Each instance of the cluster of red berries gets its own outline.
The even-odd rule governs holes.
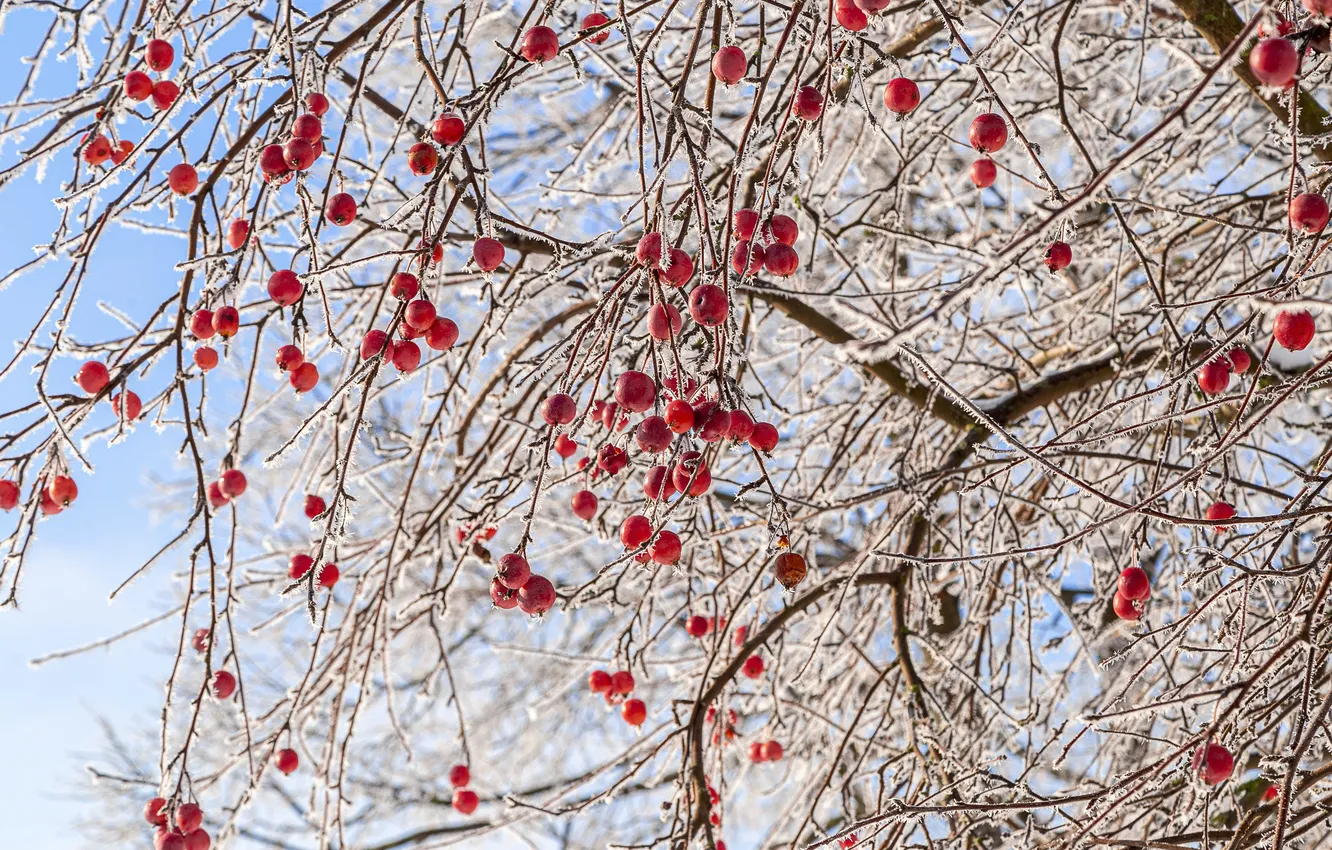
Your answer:
[[[46,486],[40,487],[40,509],[45,516],[59,514],[77,498],[78,490],[76,482],[70,477],[63,475],[54,475]],[[8,511],[17,506],[20,496],[20,489],[15,481],[4,479],[0,481],[0,510]]]
[[[311,92],[305,98],[306,111],[295,118],[285,139],[280,143],[269,143],[260,150],[259,167],[266,181],[278,185],[288,183],[297,173],[309,170],[324,151],[322,118],[331,104],[323,93]],[[342,226],[354,220],[356,212],[355,201],[341,193],[330,198],[325,210],[326,216],[332,223]],[[351,201],[349,209],[346,202]]]
[[[760,215],[753,209],[745,208],[734,213],[732,220],[733,231],[737,240],[731,256],[732,269],[739,275],[754,274],[763,269],[778,277],[790,277],[797,270],[800,260],[794,246],[799,237],[799,229],[795,220],[783,214],[774,214],[759,228]],[[691,294],[691,316],[694,312],[693,306],[694,298]],[[704,321],[695,316],[697,322],[707,325]],[[762,240],[755,238],[756,232]]]
[[[213,311],[203,308],[197,309],[191,317],[190,330],[193,337],[200,341],[207,341],[218,335],[224,342],[239,332],[240,321],[239,312],[234,306],[224,305]],[[218,364],[218,353],[211,346],[201,346],[195,350],[193,357],[195,363],[203,371],[207,372]]]
[[[247,487],[247,479],[243,472],[237,469],[228,469],[223,472],[218,480],[210,483],[207,489],[207,496],[211,507],[216,510],[224,506],[244,493]]]
[[[1198,372],[1196,377],[1199,387],[1204,394],[1216,395],[1226,392],[1231,374],[1244,374],[1251,366],[1251,356],[1242,348],[1233,348],[1225,354],[1206,363]],[[1305,349],[1313,339],[1316,331],[1315,321],[1307,310],[1280,310],[1274,320],[1272,332],[1275,342],[1288,351],[1295,352]]]
[[[1151,580],[1143,569],[1132,565],[1122,571],[1118,580],[1116,593],[1113,598],[1113,611],[1122,619],[1132,621],[1140,619],[1145,608],[1145,604],[1151,595]]]
[[[96,395],[110,383],[110,375],[107,366],[99,361],[86,361],[75,374],[75,381],[88,395]],[[135,392],[127,390],[111,396],[110,401],[120,420],[131,423],[140,416],[142,411],[142,402]]]
[[[220,670],[215,672],[208,689],[216,699],[225,700],[230,698],[235,691],[237,683],[234,675],[227,670]],[[210,629],[202,628],[195,631],[191,640],[191,646],[201,655],[207,652],[212,640],[212,635]]]
[[[632,726],[639,726],[645,721],[647,713],[645,703],[639,699],[625,699],[634,691],[635,683],[632,674],[627,671],[618,671],[613,674],[599,669],[589,673],[589,690],[595,694],[602,694],[608,704],[622,703],[621,714],[624,720]]]
[[[168,109],[173,105],[179,94],[179,86],[168,78],[155,80],[150,73],[136,69],[128,72],[123,81],[123,93],[130,101],[141,102],[149,99],[157,112]],[[125,162],[134,149],[134,143],[124,138],[114,143],[104,134],[97,133],[83,137],[82,159],[89,165],[100,165],[110,160],[115,166]],[[160,73],[169,69],[174,61],[174,49],[170,43],[161,39],[152,39],[146,45],[144,59],[150,71]]]
[[[197,804],[185,803],[176,807],[174,814],[174,827],[168,817],[169,813],[167,801],[160,797],[154,797],[144,805],[144,818],[154,829],[153,843],[155,850],[209,850],[212,837],[202,828],[203,812]]]
[[[728,45],[721,48],[714,54],[711,65],[714,77],[728,87],[742,81],[748,68],[749,60],[745,53],[739,46]],[[798,88],[792,98],[791,113],[804,122],[816,122],[821,116],[824,104],[824,96],[815,86],[804,85]]]
[[[314,558],[304,553],[297,553],[289,559],[288,577],[293,581],[300,581],[314,566]],[[336,563],[324,563],[315,580],[319,586],[332,589],[340,577],[340,571]]]
[[[738,717],[734,709],[728,709],[726,713],[726,722],[723,728],[715,728],[712,734],[712,742],[714,746],[719,745],[724,737],[727,742],[733,740],[737,733],[736,728]],[[709,706],[705,716],[705,724],[710,726],[715,724],[718,715],[715,707]]]
[[[490,595],[495,607],[506,610],[517,607],[525,613],[533,616],[542,615],[552,607],[557,599],[553,584],[543,576],[532,573],[529,562],[521,554],[509,553],[499,559],[497,571],[490,584]]]
[[[749,749],[749,756],[751,763],[775,762],[782,759],[784,751],[782,745],[776,741],[769,740],[765,742],[751,742]]]
[[[437,351],[447,351],[455,344],[459,336],[459,329],[453,320],[438,314],[436,307],[425,297],[417,297],[420,292],[419,279],[410,272],[398,272],[390,282],[390,293],[402,302],[406,302],[398,328],[400,339],[394,341],[385,330],[371,329],[363,338],[360,348],[360,356],[364,361],[381,355],[400,372],[409,373],[419,366],[423,355],[415,338],[423,338],[430,348]]]
[[[452,798],[452,807],[461,814],[466,815],[473,814],[479,803],[478,795],[473,791],[466,788],[470,781],[470,769],[465,765],[454,765],[449,771],[448,778],[451,786],[455,789]]]

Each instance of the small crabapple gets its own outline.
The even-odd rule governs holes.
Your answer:
[[[455,145],[462,139],[465,129],[465,123],[461,117],[453,113],[443,113],[434,119],[431,125],[431,137],[438,143],[444,145]]]
[[[639,699],[628,699],[622,706],[621,713],[624,720],[631,726],[640,726],[646,719],[646,707],[643,701]]]
[[[1315,324],[1312,315],[1306,310],[1291,311],[1283,310],[1277,314],[1273,324],[1273,336],[1278,344],[1290,351],[1299,351],[1304,349],[1313,338],[1315,331]]]
[[[796,93],[793,99],[793,114],[804,121],[811,122],[817,121],[822,114],[824,103],[824,97],[818,89],[812,86],[802,86]]]
[[[330,107],[330,101],[324,93],[320,92],[309,92],[305,97],[304,102],[308,111],[318,117],[322,118],[327,112]]]
[[[773,574],[775,578],[786,590],[790,590],[803,581],[807,573],[807,566],[804,558],[799,554],[792,552],[783,552],[774,559]]]
[[[327,588],[332,588],[337,582],[340,577],[340,571],[338,567],[335,563],[326,563],[320,570],[317,577],[317,583],[321,586]]]
[[[1292,229],[1305,234],[1314,234],[1322,231],[1329,221],[1329,207],[1328,203],[1321,194],[1311,193],[1304,193],[1294,197],[1289,203],[1288,216]]]
[[[637,549],[641,547],[651,539],[653,531],[650,520],[645,516],[638,514],[627,516],[621,525],[619,534],[622,543],[626,549]]]
[[[279,371],[285,372],[289,372],[301,366],[305,362],[303,353],[297,346],[288,344],[280,347],[276,352],[275,361]]]
[[[455,791],[452,798],[452,807],[461,814],[466,815],[472,814],[476,809],[479,803],[479,799],[476,793],[470,790],[460,788]]]
[[[598,500],[596,495],[589,490],[580,490],[574,494],[571,500],[571,507],[574,515],[583,520],[589,521],[597,514]]]
[[[685,285],[691,278],[695,270],[693,259],[686,251],[676,248],[671,248],[668,253],[670,264],[661,270],[661,275],[667,283],[677,288]]]
[[[920,104],[920,93],[917,84],[910,79],[899,77],[889,81],[884,91],[884,104],[892,112],[900,116],[905,115],[913,111]]]
[[[457,325],[451,319],[443,317],[437,317],[426,331],[425,338],[428,346],[433,350],[442,351],[450,349],[458,341],[459,333]]]
[[[198,175],[196,169],[188,163],[179,163],[168,172],[168,183],[172,191],[176,194],[182,196],[188,195],[195,191],[198,185]]]
[[[225,700],[231,697],[235,690],[236,686],[236,680],[233,674],[224,670],[215,672],[211,685],[210,690],[214,697],[220,700]]]
[[[285,775],[289,775],[297,770],[299,766],[299,757],[295,750],[288,748],[277,750],[275,757],[275,765],[279,771]]]
[[[553,606],[556,599],[555,589],[550,581],[541,575],[532,575],[518,592],[518,605],[521,610],[530,615],[542,615]]]
[[[173,105],[179,94],[179,86],[170,80],[159,80],[154,85],[151,98],[155,109],[159,111],[168,109]]]
[[[1135,566],[1131,566],[1124,569],[1120,574],[1117,585],[1119,595],[1130,601],[1143,602],[1150,598],[1151,592],[1150,580],[1145,571]]]
[[[72,478],[63,475],[56,475],[52,479],[46,491],[53,503],[61,508],[67,507],[77,498],[78,492],[77,484]]]
[[[650,546],[647,553],[653,562],[660,565],[669,566],[678,563],[682,552],[682,545],[678,535],[668,530],[661,530]]]
[[[174,49],[170,42],[155,38],[149,40],[145,46],[145,62],[152,71],[161,72],[170,68],[174,60]]]
[[[663,417],[654,415],[645,418],[638,426],[635,433],[635,440],[640,449],[649,453],[656,453],[667,450],[673,440],[674,435]]]
[[[595,693],[607,693],[611,691],[612,687],[612,678],[610,674],[603,670],[594,670],[589,674],[588,683],[590,692]]]
[[[733,45],[729,45],[720,48],[713,57],[711,65],[714,77],[726,85],[733,85],[741,81],[744,77],[748,63],[746,55],[742,49]]]
[[[280,269],[270,276],[267,286],[267,290],[272,301],[281,306],[289,306],[295,304],[300,298],[303,293],[303,285],[299,278],[293,271],[286,269]]]
[[[713,284],[701,284],[694,289],[690,296],[689,303],[689,311],[694,320],[705,327],[716,327],[725,322],[729,311],[728,299],[724,290],[720,287]]]
[[[84,392],[90,395],[95,395],[107,386],[110,380],[109,371],[105,365],[99,361],[88,361],[82,364],[75,377],[75,381]]]
[[[452,767],[448,773],[448,779],[452,787],[457,788],[466,787],[470,781],[470,769],[465,765],[460,764]]]
[[[142,71],[134,70],[127,73],[124,79],[123,88],[125,95],[130,99],[137,102],[141,102],[151,97],[154,84],[152,78]]]
[[[493,577],[489,588],[491,599],[496,608],[507,610],[517,607],[518,603],[517,595],[518,591],[507,588],[500,581],[498,577]]]
[[[983,113],[974,118],[969,128],[968,135],[970,145],[980,153],[993,153],[1003,148],[1007,142],[1008,130],[1005,120],[1000,116],[994,113]]]
[[[686,631],[691,637],[697,638],[701,638],[707,635],[710,630],[710,624],[707,618],[701,615],[695,614],[688,618],[685,625]]]
[[[655,268],[659,267],[662,260],[664,240],[661,232],[651,231],[644,234],[639,240],[635,248],[635,262],[639,265]]]
[[[755,655],[750,655],[744,662],[740,671],[748,678],[753,679],[757,679],[762,676],[764,669],[764,662],[761,656]]]
[[[573,397],[565,393],[555,393],[544,399],[540,407],[541,416],[546,423],[552,425],[567,425],[575,419],[577,414],[577,404]]]
[[[561,458],[566,459],[572,456],[578,449],[577,443],[566,435],[562,434],[555,439],[553,447],[555,451]]]
[[[1231,366],[1227,359],[1222,358],[1210,361],[1203,366],[1197,374],[1197,382],[1202,392],[1207,395],[1217,395],[1225,392],[1229,382]]]
[[[509,589],[518,590],[525,586],[532,574],[529,563],[523,556],[515,553],[509,553],[500,558],[497,570],[497,576],[502,584]]]
[[[653,304],[648,311],[646,322],[649,336],[659,341],[669,340],[673,336],[679,337],[682,326],[682,318],[678,309],[673,304]]]
[[[438,165],[438,154],[435,148],[428,143],[418,142],[410,147],[408,153],[408,167],[415,175],[422,176],[433,173]]]
[[[1300,61],[1298,50],[1292,42],[1284,38],[1275,37],[1260,40],[1251,50],[1248,59],[1250,69],[1255,77],[1264,85],[1285,88],[1292,84],[1299,69]]]
[[[762,422],[755,424],[748,440],[749,444],[758,451],[769,453],[776,447],[779,437],[777,430],[771,423]]]
[[[997,178],[997,167],[993,160],[987,157],[982,157],[974,160],[969,168],[969,178],[975,187],[979,189],[990,188]]]
[[[611,675],[611,686],[610,693],[623,696],[632,693],[635,687],[635,681],[631,673],[627,671],[618,671]]]
[[[337,226],[345,226],[354,221],[357,215],[357,205],[355,199],[348,193],[342,192],[331,196],[326,204],[325,211],[326,218],[333,224]]]
[[[215,350],[207,345],[194,350],[192,361],[204,372],[209,371],[217,366],[219,362],[219,356]]]
[[[1192,762],[1193,771],[1205,784],[1214,785],[1221,783],[1232,775],[1234,767],[1234,758],[1231,752],[1226,748],[1217,744],[1204,744],[1195,751]]]
[[[13,481],[5,479],[0,481],[0,510],[11,510],[17,506],[20,494],[19,486]]]
[[[318,384],[319,374],[317,366],[309,361],[303,363],[294,370],[289,373],[289,382],[298,394],[310,391]]]
[[[492,272],[503,264],[505,256],[505,250],[503,245],[499,240],[484,236],[477,239],[473,246],[473,258],[479,268],[484,272]]]
[[[1054,241],[1046,249],[1043,257],[1043,261],[1048,269],[1052,272],[1060,271],[1070,265],[1072,260],[1072,251],[1069,245],[1061,241]]]
[[[521,55],[529,62],[543,63],[552,59],[558,54],[560,48],[558,36],[554,30],[544,25],[539,25],[531,28],[524,34],[520,48]]]
[[[594,11],[583,18],[580,25],[580,31],[585,32],[609,23],[611,19],[599,11]],[[586,41],[592,44],[603,44],[609,37],[611,29],[608,28],[587,37]]]

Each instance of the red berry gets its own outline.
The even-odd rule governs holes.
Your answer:
[[[312,143],[320,140],[323,134],[322,129],[322,123],[319,117],[310,113],[305,113],[300,115],[294,120],[292,128],[292,135],[297,138],[303,139]]]
[[[656,395],[656,383],[649,375],[640,371],[631,370],[625,372],[618,376],[614,391],[617,404],[633,412],[642,412],[652,408]]]
[[[160,797],[154,797],[145,804],[144,811],[144,819],[151,825],[159,826],[166,824],[166,800]]]
[[[299,757],[295,750],[287,748],[277,751],[275,759],[275,765],[279,771],[285,775],[289,775],[297,770],[299,766]]]
[[[61,508],[69,506],[78,496],[78,487],[72,478],[62,475],[56,475],[52,479],[46,491],[54,503]]]
[[[289,306],[295,304],[303,294],[303,284],[295,273],[286,269],[282,269],[273,273],[268,281],[267,290],[271,299],[280,306]]]
[[[314,559],[310,556],[303,553],[299,553],[292,556],[289,561],[289,566],[288,575],[293,581],[301,579],[313,567]]]
[[[780,743],[773,741],[769,741],[763,744],[763,753],[765,761],[780,761],[783,755],[783,749]]]
[[[997,167],[993,161],[987,157],[983,157],[974,160],[969,169],[969,177],[974,186],[979,189],[984,189],[992,186],[997,177]]]
[[[518,592],[518,605],[523,612],[532,615],[542,615],[553,606],[556,600],[555,589],[549,580],[542,576],[533,574]]]
[[[696,638],[700,638],[706,636],[710,630],[710,624],[708,618],[696,614],[689,617],[686,622],[686,630],[689,635]]]
[[[651,524],[647,517],[638,514],[634,514],[627,517],[623,522],[620,529],[620,539],[626,549],[638,549],[650,540],[653,532]]]
[[[118,393],[112,396],[111,403],[118,417],[130,421],[137,420],[142,410],[142,404],[140,398],[133,392],[128,390],[122,393]]]
[[[206,309],[199,309],[191,315],[190,328],[191,333],[196,339],[205,340],[210,339],[216,332],[213,323],[213,312]]]
[[[302,352],[296,345],[283,345],[276,351],[275,361],[279,370],[283,372],[289,372],[298,368],[304,363],[304,357]]]
[[[747,68],[747,57],[742,49],[733,45],[721,47],[714,56],[712,62],[712,72],[717,79],[727,85],[733,85],[743,79]]]
[[[321,118],[329,109],[330,103],[325,94],[318,92],[309,92],[305,98],[305,104],[307,109],[316,116]]]
[[[729,309],[729,305],[725,291],[720,287],[713,284],[702,284],[695,288],[690,296],[689,303],[690,313],[694,320],[705,327],[715,327],[725,322]]]
[[[572,456],[577,450],[577,443],[571,439],[566,435],[561,434],[555,439],[553,447],[556,453],[562,458],[566,459]]]
[[[699,452],[692,451],[682,454],[673,471],[673,483],[678,491],[696,497],[705,494],[710,487],[711,479],[709,468],[702,460]]]
[[[426,342],[430,348],[440,351],[448,350],[456,343],[459,333],[457,325],[449,318],[437,317],[425,333]]]
[[[419,366],[421,359],[421,351],[416,342],[409,340],[400,340],[394,346],[392,356],[392,363],[400,372],[409,373]]]
[[[589,689],[592,693],[609,693],[612,688],[612,678],[610,674],[603,670],[594,670],[589,675],[588,683]]]
[[[764,236],[768,241],[782,244],[788,246],[793,246],[798,239],[799,231],[797,223],[791,217],[781,214],[775,214],[770,220],[765,228]],[[768,250],[770,252],[774,246],[770,246]]]
[[[103,135],[98,134],[91,139],[83,150],[83,159],[91,165],[98,165],[111,157],[112,149],[110,141]]]
[[[282,146],[275,144],[265,146],[262,150],[259,161],[261,172],[268,178],[278,177],[286,174],[289,170],[285,160]]]
[[[748,274],[752,275],[762,269],[765,259],[765,251],[762,245],[749,240],[741,240],[734,247],[731,259],[732,268],[738,274],[743,275]]]
[[[776,447],[778,440],[778,432],[774,426],[765,422],[755,424],[748,440],[749,444],[758,451],[769,453]]]
[[[740,671],[747,677],[753,679],[757,679],[762,676],[764,669],[764,663],[762,658],[757,655],[750,655],[744,662]]]
[[[774,559],[773,570],[774,577],[783,588],[789,591],[799,584],[805,577],[807,573],[807,565],[803,556],[793,552],[783,552]]]
[[[209,484],[207,488],[207,498],[211,507],[215,510],[226,505],[229,501],[228,497],[221,491],[219,482],[214,481]]]
[[[742,208],[734,213],[732,220],[734,234],[737,240],[752,240],[757,229],[759,218],[757,212],[748,208]]]
[[[193,361],[201,370],[206,372],[216,367],[219,362],[219,357],[216,351],[212,347],[204,346],[195,350],[193,354]]]
[[[919,105],[920,99],[919,89],[915,82],[906,78],[899,77],[889,81],[884,91],[884,104],[892,112],[898,115],[905,115],[911,112]]]
[[[502,584],[509,589],[518,590],[525,586],[530,579],[532,574],[529,563],[524,557],[515,553],[505,554],[500,560],[497,571],[497,576]]]
[[[834,15],[839,25],[851,32],[860,32],[868,27],[868,19],[865,13],[851,0],[836,0],[834,7]]]
[[[749,748],[749,756],[751,763],[757,764],[764,762],[764,750],[763,743],[755,741],[750,743]]]
[[[455,788],[461,788],[467,786],[470,781],[470,771],[468,767],[462,764],[453,766],[449,771],[448,778],[451,786]]]
[[[1224,393],[1228,385],[1231,366],[1227,359],[1222,358],[1208,362],[1199,371],[1197,375],[1197,381],[1202,392],[1208,395],[1215,395]]]
[[[16,507],[19,499],[20,493],[19,487],[12,481],[5,479],[0,481],[0,510],[8,511]]]
[[[646,497],[653,500],[666,500],[676,493],[672,478],[667,467],[663,465],[651,467],[645,477],[644,492]]]
[[[1288,212],[1290,224],[1294,230],[1307,234],[1319,233],[1327,224],[1329,219],[1329,205],[1322,195],[1313,193],[1303,193],[1293,198],[1289,203]]]
[[[118,165],[126,161],[134,149],[134,143],[126,139],[122,139],[115,148],[112,149],[110,156],[113,164]]]
[[[661,268],[661,276],[667,283],[678,288],[687,283],[694,273],[694,264],[690,255],[682,249],[672,248],[665,254],[669,259],[669,265]]]
[[[571,500],[571,507],[574,515],[583,520],[589,521],[596,515],[598,504],[597,496],[589,490],[580,490],[574,494]]]
[[[191,640],[191,644],[194,649],[201,654],[206,652],[211,642],[211,633],[209,629],[203,628],[195,631]]]
[[[1263,802],[1271,802],[1277,800],[1280,795],[1277,786],[1271,785],[1266,790],[1263,795]]]
[[[632,674],[627,671],[617,671],[611,677],[611,693],[622,696],[630,694],[634,690],[635,682]]]
[[[228,671],[223,670],[215,672],[210,689],[215,698],[222,700],[229,699],[235,691],[236,685],[235,677]]]
[[[179,87],[173,82],[169,80],[159,80],[154,85],[151,97],[155,109],[160,111],[168,109],[173,105],[179,94]]]
[[[444,113],[434,119],[431,126],[431,136],[438,143],[444,145],[455,145],[462,139],[465,129],[464,119],[453,113]]]
[[[383,352],[389,341],[387,333],[379,329],[371,329],[364,337],[360,347],[360,355],[362,359],[367,360]]]
[[[518,591],[507,588],[500,581],[498,577],[493,577],[490,584],[490,594],[493,604],[499,609],[508,610],[518,606],[517,595]]]
[[[503,244],[496,239],[484,236],[477,239],[473,246],[473,258],[479,268],[484,272],[490,272],[500,267],[504,261],[505,253]]]
[[[1278,344],[1290,351],[1299,351],[1304,349],[1313,338],[1315,331],[1315,324],[1312,315],[1306,310],[1292,311],[1281,310],[1276,317],[1273,326],[1273,334]]]
[[[304,393],[309,391],[317,385],[319,378],[319,373],[315,364],[307,361],[289,373],[289,383],[297,393]]]
[[[610,18],[600,12],[593,12],[583,17],[580,27],[580,31],[584,32],[610,22]],[[609,28],[595,34],[587,37],[586,41],[592,44],[602,44],[609,38],[610,32]]]
[[[682,317],[677,308],[668,303],[651,305],[647,317],[647,329],[650,336],[655,339],[661,341],[669,340],[673,336],[678,336],[682,327]]]
[[[1207,520],[1228,520],[1236,517],[1236,510],[1230,503],[1223,501],[1217,501],[1208,507],[1206,514]],[[1229,531],[1229,528],[1225,526],[1217,526],[1216,531],[1223,533]]]
[[[212,322],[214,331],[225,339],[229,339],[238,332],[240,320],[238,310],[232,306],[221,306],[213,315]]]
[[[296,137],[287,141],[283,146],[283,155],[284,161],[288,168],[294,171],[306,171],[312,166],[318,155],[314,144],[303,138]]]
[[[170,68],[174,60],[174,49],[168,41],[154,38],[148,41],[145,47],[145,62],[152,71],[162,72]]]
[[[76,382],[82,390],[90,395],[94,395],[106,387],[110,381],[109,371],[105,365],[99,361],[87,361],[80,367],[75,377]]]
[[[434,172],[438,164],[438,154],[435,148],[428,143],[420,142],[411,146],[408,152],[408,164],[411,171],[418,176],[428,175]]]
[[[682,550],[682,545],[678,535],[668,530],[663,530],[658,533],[656,538],[649,547],[648,554],[652,561],[660,565],[670,566],[675,564],[679,561]]]
[[[168,831],[164,826],[158,828],[154,836],[154,844],[155,850],[188,850],[185,838],[179,831],[173,830]]]
[[[665,421],[670,430],[678,434],[687,432],[694,427],[695,415],[692,406],[682,399],[676,399],[667,404],[665,412]]]
[[[749,440],[755,426],[751,417],[743,411],[735,410],[730,412],[727,438],[736,443],[743,443]]]
[[[571,423],[577,415],[577,403],[570,395],[563,393],[555,393],[544,400],[541,405],[541,414],[544,421],[551,425],[565,425]]]
[[[785,244],[777,243],[769,246],[764,253],[764,262],[768,272],[779,277],[789,277],[797,271],[799,264],[799,257],[795,249]]]
[[[307,494],[304,499],[303,510],[304,514],[308,519],[313,520],[326,510],[326,503],[320,496],[312,494]]]
[[[247,478],[240,469],[228,469],[221,474],[220,481],[220,490],[232,500],[240,496],[247,490]]]
[[[674,435],[664,419],[659,416],[648,416],[640,423],[635,433],[635,439],[640,449],[649,453],[657,453],[668,449],[673,439]]]
[[[716,442],[730,433],[730,412],[721,407],[717,402],[708,401],[700,404],[694,410],[695,427],[699,438],[705,442]]]
[[[349,194],[344,192],[331,196],[326,204],[325,213],[328,220],[336,226],[345,226],[354,221],[357,215],[357,205],[353,197]]]
[[[1232,369],[1235,374],[1244,374],[1250,368],[1251,362],[1251,358],[1248,352],[1242,348],[1234,348],[1227,352],[1226,356],[1230,363]]]
[[[664,240],[660,232],[652,231],[644,234],[637,243],[635,250],[635,261],[639,265],[655,268],[660,266],[663,253]]]
[[[127,97],[136,102],[141,102],[152,96],[154,85],[153,81],[145,72],[134,70],[126,74],[124,81],[124,92]]]
[[[473,813],[479,804],[479,799],[476,793],[470,790],[464,789],[456,789],[453,795],[452,804],[454,809],[463,815],[469,815]]]
[[[317,581],[320,586],[327,588],[332,588],[336,583],[340,577],[340,571],[337,565],[333,563],[327,563],[321,569],[317,577]]]
[[[1216,744],[1206,744],[1199,747],[1195,752],[1192,762],[1192,766],[1195,773],[1205,784],[1214,785],[1221,783],[1231,776],[1234,768],[1234,758],[1230,751],[1224,747]]]
[[[1118,580],[1118,594],[1130,601],[1143,602],[1150,598],[1151,592],[1150,580],[1145,571],[1138,567],[1132,566],[1122,570]]]
[[[403,320],[417,330],[426,330],[432,325],[436,317],[436,311],[434,305],[423,299],[418,299],[408,303]]]
[[[1293,43],[1284,38],[1267,38],[1259,41],[1252,49],[1249,55],[1249,67],[1256,78],[1264,85],[1285,88],[1292,84],[1299,69],[1300,61],[1298,50]]]
[[[1142,604],[1128,599],[1118,592],[1116,592],[1112,601],[1113,609],[1117,616],[1121,619],[1129,621],[1135,621],[1141,618],[1142,612]]]
[[[975,117],[969,128],[968,137],[972,147],[982,153],[993,153],[1003,148],[1007,142],[1008,130],[1006,123],[1002,117],[994,113],[984,113]]]
[[[550,27],[539,25],[531,28],[525,33],[521,43],[520,53],[529,62],[542,63],[554,58],[558,54],[560,47],[557,34]]]
[[[824,104],[824,97],[818,89],[812,86],[804,86],[797,90],[793,102],[793,113],[799,118],[808,122],[813,122],[818,120],[822,113]]]
[[[1071,247],[1062,241],[1055,241],[1047,247],[1043,259],[1046,266],[1051,272],[1056,272],[1065,268],[1071,263],[1072,259]]]
[[[621,710],[622,716],[627,723],[632,726],[640,726],[646,719],[646,707],[642,700],[636,699],[630,699],[625,702]]]
[[[599,468],[611,475],[616,475],[624,468],[628,461],[627,453],[618,446],[607,444],[601,447],[597,454],[597,464]]]
[[[188,163],[180,163],[172,168],[168,174],[168,183],[172,191],[179,195],[184,196],[194,192],[198,185],[198,177],[196,169]]]

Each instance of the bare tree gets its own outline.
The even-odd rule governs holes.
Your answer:
[[[1327,271],[1327,114],[1314,94],[1329,72],[1326,0],[1233,7],[1224,0],[1043,4],[660,0],[609,7],[377,1],[322,6],[11,2],[5,11],[49,20],[2,115],[0,186],[29,171],[55,176],[59,224],[33,261],[7,271],[2,286],[45,264],[63,273],[0,374],[13,386],[32,369],[32,392],[2,415],[0,503],[16,518],[0,576],[0,601],[16,606],[25,570],[42,569],[34,531],[98,507],[75,497],[97,454],[144,429],[180,462],[161,504],[176,530],[168,546],[129,576],[176,585],[178,604],[125,631],[170,630],[162,715],[110,747],[94,778],[110,814],[88,830],[99,846],[401,848],[519,840],[533,846],[694,847],[1075,848],[1315,847],[1332,839],[1329,752],[1328,385],[1332,360],[1316,327]],[[109,234],[129,228],[179,236],[178,287],[154,293],[143,316],[85,300]],[[78,85],[44,83],[43,69],[72,59]],[[121,325],[118,335],[83,330],[98,309]]]

